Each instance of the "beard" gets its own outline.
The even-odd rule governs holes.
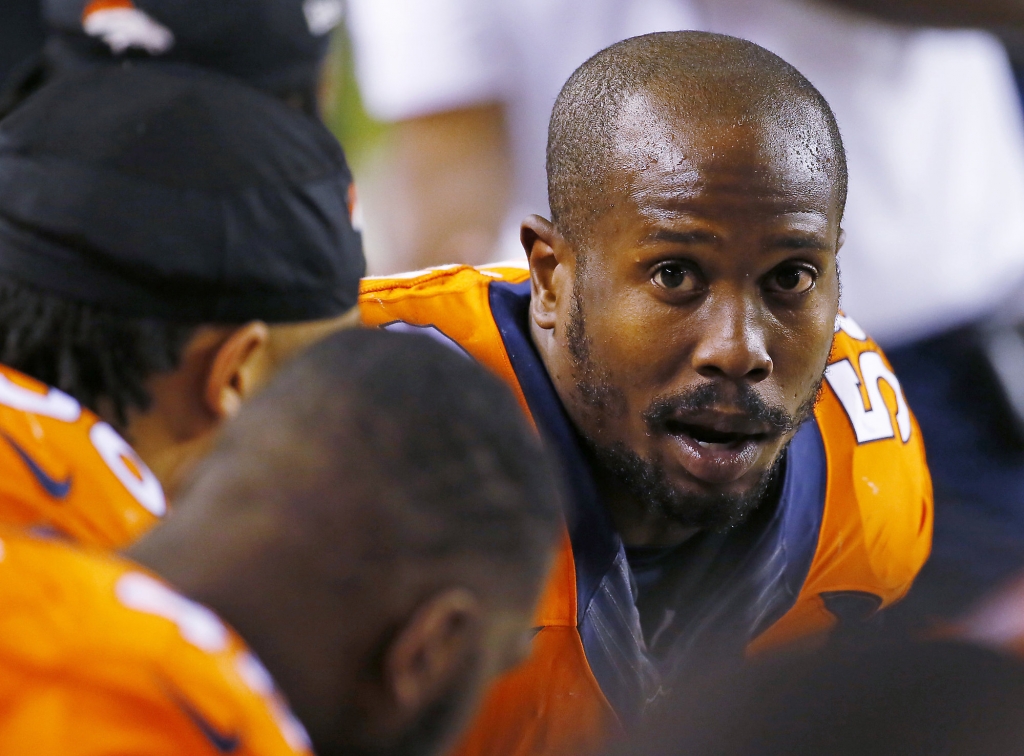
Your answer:
[[[740,525],[776,491],[785,457],[785,447],[749,489],[740,493],[700,493],[680,490],[672,484],[662,464],[642,458],[623,444],[600,447],[590,444],[591,453],[602,470],[623,485],[637,501],[641,502],[648,513],[686,528],[694,528],[722,533],[730,531]]]
[[[585,438],[585,442],[599,469],[624,486],[648,513],[688,528],[726,532],[740,525],[767,500],[777,493],[788,443],[776,455],[770,464],[746,491],[735,493],[696,492],[675,487],[661,461],[642,457],[621,441],[603,445],[595,438]],[[709,382],[675,394],[655,398],[641,414],[650,435],[667,433],[666,425],[672,416],[684,411],[697,411],[715,404],[738,406],[747,417],[772,429],[773,434],[780,436],[794,431],[811,416],[823,384],[824,370],[822,365],[822,371],[813,387],[796,412],[791,414],[783,407],[769,405],[749,384]],[[590,354],[591,341],[587,334],[581,294],[581,267],[577,268],[566,331],[566,339],[575,374],[575,390],[599,430],[605,430],[609,416],[623,416],[627,411],[626,395],[614,382],[609,372],[596,365]]]

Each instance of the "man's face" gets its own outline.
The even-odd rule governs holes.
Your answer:
[[[839,292],[837,261],[840,213],[833,173],[818,156],[831,150],[820,129],[808,128],[798,137],[797,128],[747,119],[684,120],[677,116],[655,116],[644,97],[623,118],[616,165],[606,185],[609,207],[591,227],[586,252],[572,254],[574,268],[559,294],[555,338],[567,354],[571,386],[559,389],[573,419],[606,470],[666,518],[685,526],[726,528],[743,519],[762,499],[785,447],[799,425],[811,412],[832,342]]]

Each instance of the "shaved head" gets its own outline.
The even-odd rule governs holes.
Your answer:
[[[547,155],[548,191],[552,220],[561,234],[574,245],[587,248],[593,224],[618,198],[606,185],[613,171],[637,171],[665,159],[682,162],[686,156],[685,130],[702,131],[728,125],[759,125],[768,132],[768,141],[787,143],[787,159],[821,167],[832,180],[840,213],[845,205],[847,186],[846,157],[836,119],[826,100],[799,71],[774,54],[748,41],[712,33],[687,31],[658,33],[627,39],[602,50],[579,67],[562,88],[554,106],[549,127]]]
[[[532,636],[533,611],[563,522],[555,476],[540,442],[508,388],[467,355],[423,336],[362,329],[330,335],[297,358],[239,412],[180,498],[172,518],[132,549],[130,555],[232,624],[270,671],[312,738],[316,754],[419,756],[441,751],[458,733],[491,680],[525,656]]]

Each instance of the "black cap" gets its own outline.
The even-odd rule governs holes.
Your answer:
[[[46,86],[0,124],[0,274],[69,299],[110,307],[127,315],[188,322],[305,321],[336,316],[355,306],[359,280],[365,269],[360,235],[352,226],[353,187],[341,147],[321,123],[260,92],[227,78],[146,67],[104,67],[59,79]]]
[[[250,83],[280,96],[298,94],[305,100],[315,97],[319,68],[329,46],[330,31],[342,20],[342,0],[43,0],[45,20],[56,34],[49,49],[59,70],[73,64],[132,57],[149,57],[165,61],[196,65],[246,79]]]

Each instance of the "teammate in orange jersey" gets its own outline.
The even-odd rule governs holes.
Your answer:
[[[243,410],[190,484],[175,515],[128,551],[131,561],[15,529],[0,529],[0,753],[39,755],[287,754],[314,751],[321,756],[363,754],[414,756],[438,752],[457,734],[489,680],[527,653],[531,614],[555,547],[560,519],[555,477],[508,389],[471,361],[423,338],[359,330],[334,335],[306,352]]]
[[[461,752],[529,755],[589,752],[619,725],[636,722],[667,676],[682,674],[698,660],[720,652],[735,657],[869,616],[905,595],[930,550],[932,514],[931,486],[920,433],[885,357],[853,320],[839,313],[838,253],[846,186],[845,154],[832,112],[812,85],[784,61],[747,41],[703,33],[680,32],[629,39],[601,52],[574,72],[556,102],[550,125],[548,168],[552,221],[531,215],[521,228],[530,270],[452,267],[363,283],[361,299],[363,322],[398,330],[421,330],[474,356],[509,381],[567,471],[569,495],[563,552],[539,612],[531,662],[497,686]]]
[[[0,439],[0,522],[49,527],[87,543],[121,547],[153,524],[189,467],[204,453],[218,428],[278,366],[325,334],[358,324],[357,288],[365,266],[360,237],[350,219],[351,177],[339,145],[323,126],[263,93],[215,75],[183,70],[101,68],[51,83],[0,125]]]

